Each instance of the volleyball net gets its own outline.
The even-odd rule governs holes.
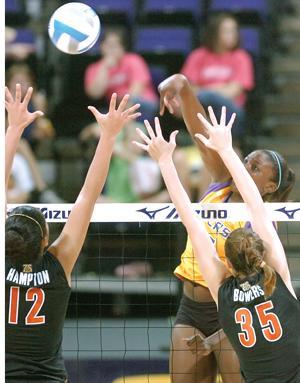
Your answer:
[[[179,264],[181,254],[185,247],[186,233],[173,204],[120,204],[96,204],[85,242],[72,276],[72,292],[64,328],[63,352],[71,382],[132,383],[125,377],[140,376],[136,383],[151,383],[159,380],[152,380],[160,375],[160,383],[168,382],[168,359],[172,327],[181,295],[181,284],[173,275],[174,268]],[[300,203],[267,203],[272,220],[278,222],[278,231],[286,252],[294,286],[299,296],[300,290]],[[220,222],[220,229],[222,221],[248,221],[250,217],[246,205],[241,203],[227,204],[192,204],[196,212],[203,220]],[[72,207],[72,204],[32,204],[42,211],[50,227],[50,243],[59,235]],[[8,205],[9,210],[18,205]]]

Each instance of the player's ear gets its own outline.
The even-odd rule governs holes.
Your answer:
[[[277,185],[272,181],[268,181],[264,186],[264,194],[270,194],[275,192],[277,187]]]

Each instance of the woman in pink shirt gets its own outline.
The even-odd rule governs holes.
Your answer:
[[[182,73],[187,77],[192,84],[199,99],[205,107],[212,106],[219,115],[223,105],[227,107],[229,114],[233,113],[237,113],[236,125],[233,130],[233,134],[236,139],[240,138],[244,132],[245,113],[244,108],[246,100],[246,93],[254,87],[254,73],[252,60],[249,54],[244,50],[239,47],[240,40],[238,23],[232,15],[222,13],[211,17],[206,28],[205,33],[203,47],[198,48],[191,53],[187,58],[182,69]]]
[[[90,98],[97,99],[105,97],[108,101],[113,93],[117,93],[118,97],[121,98],[126,94],[130,94],[132,102],[141,104],[141,108],[142,118],[152,118],[157,113],[158,105],[158,98],[153,87],[151,75],[148,67],[145,61],[140,55],[130,52],[126,52],[125,43],[125,37],[121,29],[107,29],[100,45],[100,50],[102,56],[100,60],[88,66],[85,75],[85,91]]]

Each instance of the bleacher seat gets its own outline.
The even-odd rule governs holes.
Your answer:
[[[28,16],[25,9],[24,4],[24,2],[20,0],[5,0],[5,25],[9,26],[14,27],[26,24],[28,20]]]
[[[209,6],[210,11],[229,11],[235,13],[246,13],[250,12],[259,14],[263,18],[267,17],[268,9],[268,0],[225,0],[227,1],[221,0],[211,0],[210,7]]]
[[[84,3],[90,6],[100,15],[102,19],[106,16],[114,15],[114,17],[121,15],[125,17],[126,21],[130,24],[133,22],[136,14],[135,0],[85,0]],[[110,22],[111,24],[114,18],[110,18]],[[112,23],[115,24],[115,22]]]
[[[242,48],[246,49],[251,55],[257,57],[260,55],[261,51],[260,32],[259,28],[255,27],[241,27],[240,29],[241,43]]]
[[[20,0],[5,0],[5,12],[8,13],[19,13],[23,10],[21,5],[19,1]]]
[[[166,67],[159,65],[150,65],[149,69],[151,74],[152,80],[155,90],[157,90],[157,88],[160,82],[162,82],[166,77],[167,79],[168,73]]]
[[[142,13],[146,15],[149,14],[159,14],[172,15],[181,14],[188,15],[196,21],[200,19],[203,13],[204,5],[204,0],[184,0],[186,1],[178,0],[145,0],[142,10]]]
[[[133,50],[137,52],[142,53],[165,54],[170,53],[186,55],[190,52],[192,48],[193,38],[193,32],[191,28],[185,27],[177,27],[148,26],[144,27],[139,27],[135,32],[135,36],[133,46]]]
[[[28,28],[18,28],[15,40],[12,42],[17,43],[31,44],[35,47],[36,37],[32,30]]]

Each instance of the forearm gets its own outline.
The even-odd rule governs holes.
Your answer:
[[[7,191],[7,189],[8,183],[12,167],[13,161],[22,133],[23,132],[21,132],[14,128],[8,127],[5,137],[5,186]]]
[[[181,105],[182,113],[185,123],[189,132],[193,138],[196,133],[200,133],[206,136],[208,135],[204,126],[197,117],[197,113],[201,113],[206,118],[206,113],[202,105],[199,101],[193,89],[184,75],[175,75],[179,77],[176,78],[180,85],[180,89],[179,93]]]
[[[107,89],[109,81],[109,77],[108,68],[103,64],[97,73],[95,77],[88,87],[86,88],[86,92],[88,96],[95,99],[100,98],[104,95]]]
[[[174,164],[172,160],[166,160],[158,163],[166,186],[169,193],[171,199],[174,204],[179,215],[189,234],[191,233],[195,225],[199,225],[199,232],[202,226],[201,222],[198,222],[197,218],[191,204],[190,200],[179,179],[177,171]]]
[[[202,105],[199,101],[193,89],[186,78],[182,75],[177,75],[180,82],[181,89],[179,93],[183,117],[188,130],[193,140],[196,133],[200,133],[206,137],[208,136],[205,126],[200,121],[196,115],[199,113],[206,117],[206,113]],[[198,140],[196,142],[201,153],[203,161],[212,177],[214,182],[223,182],[229,179],[230,176],[219,155],[214,151],[209,149]]]
[[[82,197],[87,200],[90,201],[91,205],[94,205],[102,190],[105,183],[109,168],[110,160],[112,155],[115,139],[104,134],[102,134],[97,146],[96,151],[88,171],[84,184],[78,197],[78,199]]]

